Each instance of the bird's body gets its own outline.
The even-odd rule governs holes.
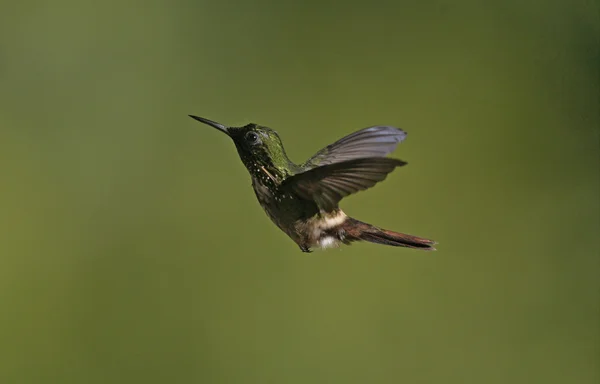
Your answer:
[[[310,252],[313,247],[325,248],[360,240],[389,245],[429,250],[433,250],[434,241],[381,229],[349,217],[339,208],[338,203],[345,196],[371,187],[384,179],[395,167],[405,165],[403,161],[386,157],[407,134],[402,130],[386,126],[371,127],[356,132],[319,151],[305,163],[298,165],[289,160],[278,134],[272,129],[252,124],[240,128],[228,127],[200,117],[190,116],[195,119],[225,132],[233,139],[241,159],[251,175],[252,185],[259,202],[271,220],[306,252]]]

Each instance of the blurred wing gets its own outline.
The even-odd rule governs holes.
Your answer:
[[[407,134],[403,130],[389,126],[373,126],[353,133],[341,139],[319,151],[301,166],[308,168],[342,162],[354,159],[372,157],[384,157],[395,149],[398,144],[404,140]]]
[[[288,178],[282,183],[281,188],[291,191],[303,199],[315,201],[320,209],[328,212],[336,208],[339,201],[346,196],[362,190],[368,189],[384,179],[395,167],[405,165],[404,161],[390,158],[377,157],[358,159],[317,167]]]

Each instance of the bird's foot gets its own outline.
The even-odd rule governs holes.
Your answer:
[[[299,245],[300,248],[302,252],[307,253],[311,253],[313,252],[308,246],[304,245]]]

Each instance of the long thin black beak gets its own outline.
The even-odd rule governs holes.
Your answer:
[[[192,118],[203,123],[208,125],[221,131],[229,135],[227,127],[219,123],[200,117],[192,115],[188,115]]]

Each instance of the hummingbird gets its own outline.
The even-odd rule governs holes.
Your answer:
[[[338,205],[344,197],[369,188],[382,181],[397,167],[407,165],[404,161],[387,157],[407,135],[405,131],[391,126],[373,126],[359,130],[320,150],[302,164],[296,164],[288,158],[278,133],[270,128],[252,123],[239,127],[229,127],[206,118],[190,115],[193,119],[217,129],[230,137],[233,141],[240,157],[251,177],[253,190],[260,204],[270,219],[299,246],[303,252],[312,252],[312,247],[328,248],[359,241],[425,250],[434,250],[435,241],[379,228],[347,216]]]

